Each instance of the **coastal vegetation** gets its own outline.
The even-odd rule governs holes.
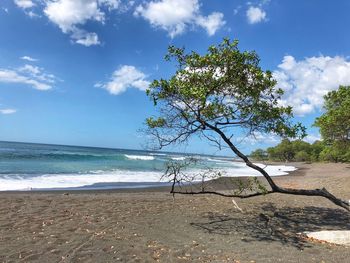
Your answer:
[[[274,147],[267,148],[266,150],[261,149],[257,149],[250,154],[250,157],[255,160],[286,161],[307,161],[346,162],[350,162],[350,86],[340,86],[338,90],[332,91],[324,96],[324,108],[325,112],[315,120],[314,126],[319,127],[323,141],[316,141],[311,144],[301,140],[296,140],[292,141],[288,139],[283,139],[279,144]]]
[[[206,54],[202,55],[194,51],[186,53],[185,48],[169,47],[165,60],[170,61],[175,61],[177,68],[175,74],[168,79],[154,80],[147,91],[147,94],[154,104],[158,111],[158,115],[150,117],[146,120],[146,128],[145,132],[153,138],[153,147],[162,148],[170,145],[188,143],[191,137],[196,136],[207,140],[221,149],[225,147],[231,150],[233,154],[244,161],[247,166],[259,172],[266,180],[270,189],[262,189],[258,186],[253,193],[245,194],[226,194],[219,192],[202,190],[198,191],[186,191],[176,190],[174,186],[181,183],[181,167],[176,166],[172,169],[167,169],[167,174],[173,183],[171,193],[188,194],[216,194],[229,197],[246,198],[273,193],[279,193],[296,195],[319,196],[325,197],[337,205],[349,210],[349,203],[334,196],[324,188],[311,190],[289,188],[278,186],[264,168],[254,164],[238,147],[233,139],[243,132],[248,136],[258,133],[267,134],[272,133],[285,138],[303,138],[306,134],[306,129],[302,124],[293,122],[292,108],[279,105],[279,101],[284,91],[277,87],[271,71],[263,70],[259,65],[260,59],[255,51],[239,51],[238,42],[225,39],[218,45],[210,46]]]

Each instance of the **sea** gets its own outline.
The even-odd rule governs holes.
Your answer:
[[[0,191],[53,190],[66,189],[70,190],[132,188],[142,188],[169,185],[168,178],[161,178],[169,162],[185,162],[190,159],[195,158],[198,162],[186,168],[186,172],[199,174],[206,169],[221,172],[222,176],[259,176],[259,173],[248,167],[244,163],[236,161],[231,157],[164,152],[136,150],[57,145],[10,142],[0,142]],[[295,167],[282,165],[269,165],[259,164],[267,170],[271,176],[285,175],[289,172],[295,170]]]

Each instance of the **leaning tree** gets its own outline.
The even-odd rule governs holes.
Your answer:
[[[305,136],[305,128],[299,123],[292,123],[292,108],[281,106],[279,101],[284,91],[277,87],[271,71],[263,70],[259,65],[260,60],[258,55],[254,52],[238,50],[238,41],[232,41],[225,39],[218,46],[210,46],[206,54],[202,55],[193,51],[187,54],[184,48],[169,46],[168,53],[164,58],[168,61],[175,60],[177,68],[176,73],[169,79],[154,80],[147,91],[147,94],[151,99],[158,110],[158,115],[150,117],[146,121],[148,135],[149,133],[160,148],[173,144],[179,144],[187,142],[192,136],[199,136],[206,139],[220,147],[226,146],[248,166],[257,171],[266,179],[271,189],[247,194],[224,194],[220,192],[202,190],[186,192],[192,194],[217,194],[230,197],[245,198],[272,193],[279,193],[296,195],[317,196],[325,197],[337,205],[350,211],[349,203],[334,196],[324,188],[311,190],[287,188],[278,186],[264,168],[252,163],[246,155],[237,148],[236,138],[243,132],[247,135],[272,133],[279,136],[292,138]],[[184,193],[173,188],[171,193]]]

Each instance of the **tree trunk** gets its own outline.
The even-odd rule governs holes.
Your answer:
[[[298,189],[279,187],[265,170],[251,162],[246,155],[245,155],[237,149],[223,131],[212,125],[205,123],[205,125],[220,135],[220,136],[235,154],[245,162],[247,166],[261,173],[267,181],[271,188],[273,192],[285,194],[297,195],[312,196],[318,196],[326,198],[338,206],[342,207],[348,211],[350,211],[350,205],[347,201],[340,199],[336,197],[332,194],[328,192],[325,188],[319,189],[310,190],[302,189]]]

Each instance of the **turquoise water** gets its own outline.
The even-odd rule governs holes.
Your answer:
[[[91,189],[131,187],[145,187],[164,184],[167,182],[160,180],[168,161],[183,161],[191,155],[171,153],[133,150],[69,146],[7,142],[0,142],[0,190],[27,190],[34,189],[87,188]],[[242,163],[233,162],[231,158],[197,155],[196,158],[200,159],[199,163],[189,169],[193,171],[197,171],[207,167],[229,172],[231,176],[256,175]],[[291,169],[287,167],[281,168],[274,167],[272,170],[274,175],[281,175]]]

